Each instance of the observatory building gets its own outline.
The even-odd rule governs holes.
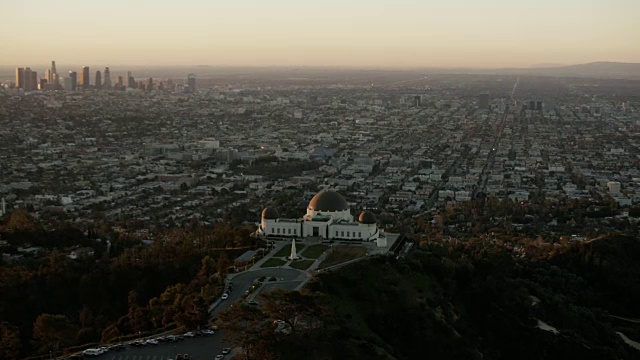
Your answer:
[[[306,215],[299,219],[286,219],[280,218],[276,209],[268,207],[263,210],[260,224],[256,234],[263,238],[304,238],[311,237],[326,240],[355,241],[375,241],[378,247],[387,247],[387,240],[382,230],[377,227],[375,214],[364,210],[356,221],[350,212],[348,204],[344,198],[336,191],[324,190],[314,196],[308,204]]]

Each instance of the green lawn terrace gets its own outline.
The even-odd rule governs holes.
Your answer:
[[[295,269],[306,271],[312,271],[316,269],[324,269],[370,255],[367,247],[356,245],[337,245],[315,244],[306,246],[300,243],[296,243],[296,248],[299,259],[293,260],[287,259],[291,252],[291,244],[285,245],[274,254],[267,258],[263,263],[259,265],[260,268],[279,267],[289,267]]]
[[[340,245],[332,247],[330,251],[326,257],[318,267],[319,269],[323,269],[340,264],[353,260],[366,256],[368,252],[366,248],[361,246]]]
[[[287,244],[278,251],[271,257],[286,257],[290,255],[291,251],[291,244]],[[296,243],[296,251],[300,254],[301,250],[305,248],[305,245],[300,243]]]

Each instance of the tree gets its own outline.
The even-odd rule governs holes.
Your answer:
[[[33,330],[33,336],[39,343],[41,352],[56,350],[60,349],[72,344],[77,332],[77,329],[65,315],[40,314],[34,323]]]
[[[324,294],[304,289],[300,291],[288,291],[280,289],[260,295],[261,303],[260,307],[236,304],[218,317],[222,322],[221,328],[225,330],[227,338],[233,345],[241,347],[247,351],[247,357],[265,359],[278,358],[281,353],[283,343],[302,343],[324,332],[317,329],[328,329],[334,318],[333,313],[327,302]],[[276,332],[275,320],[284,321],[290,328],[292,332],[285,334]]]
[[[275,320],[282,320],[290,326],[293,334],[296,332],[298,323],[302,318],[302,315],[306,313],[313,301],[309,295],[304,295],[300,292],[296,291],[286,291],[281,289],[277,289],[261,297],[263,310],[269,317]]]
[[[224,279],[226,275],[228,267],[232,265],[232,263],[225,252],[222,252],[215,263],[218,277],[218,279]]]
[[[9,360],[18,358],[20,353],[20,336],[18,328],[6,322],[2,322],[0,325],[0,358]]]
[[[221,322],[220,328],[225,331],[225,340],[235,347],[242,347],[245,352],[246,358],[267,359],[276,359],[274,352],[269,350],[269,343],[272,342],[275,336],[273,327],[269,322],[264,320],[267,318],[259,308],[243,304],[235,304],[230,309],[222,313],[218,318]]]
[[[93,314],[91,310],[86,304],[80,312],[79,315],[80,324],[84,327],[89,327],[92,325],[93,321]]]
[[[27,209],[21,208],[16,210],[12,213],[8,222],[5,229],[9,232],[31,232],[36,230],[36,226],[34,220],[28,212]]]
[[[101,342],[105,344],[111,343],[114,340],[118,338],[121,334],[116,324],[112,324],[103,330],[102,335]]]
[[[139,306],[138,301],[138,296],[137,291],[133,290],[129,292],[128,299],[128,315],[129,325],[132,331],[139,332],[145,329],[146,325],[146,319],[144,315],[144,310]]]
[[[182,326],[188,329],[195,329],[200,328],[206,324],[208,320],[208,305],[201,296],[188,294],[182,297],[180,304],[180,312],[174,315],[174,319],[177,325]]]

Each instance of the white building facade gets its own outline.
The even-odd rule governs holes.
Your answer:
[[[366,211],[362,212],[356,222],[352,216],[348,205],[344,198],[336,192],[324,190],[314,196],[310,202],[305,215],[299,219],[279,219],[278,212],[273,208],[264,208],[260,224],[257,234],[264,238],[304,238],[309,237],[320,238],[324,240],[344,240],[367,241],[376,241],[379,247],[387,247],[386,239],[382,230],[377,227],[375,215]]]

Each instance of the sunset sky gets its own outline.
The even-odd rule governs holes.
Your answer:
[[[545,63],[575,64],[596,61],[640,62],[640,0],[394,0],[184,0],[176,1],[154,0],[2,0],[0,4],[0,65],[44,64],[52,60],[62,63],[96,65],[184,65],[291,66],[442,67],[519,67]]]

